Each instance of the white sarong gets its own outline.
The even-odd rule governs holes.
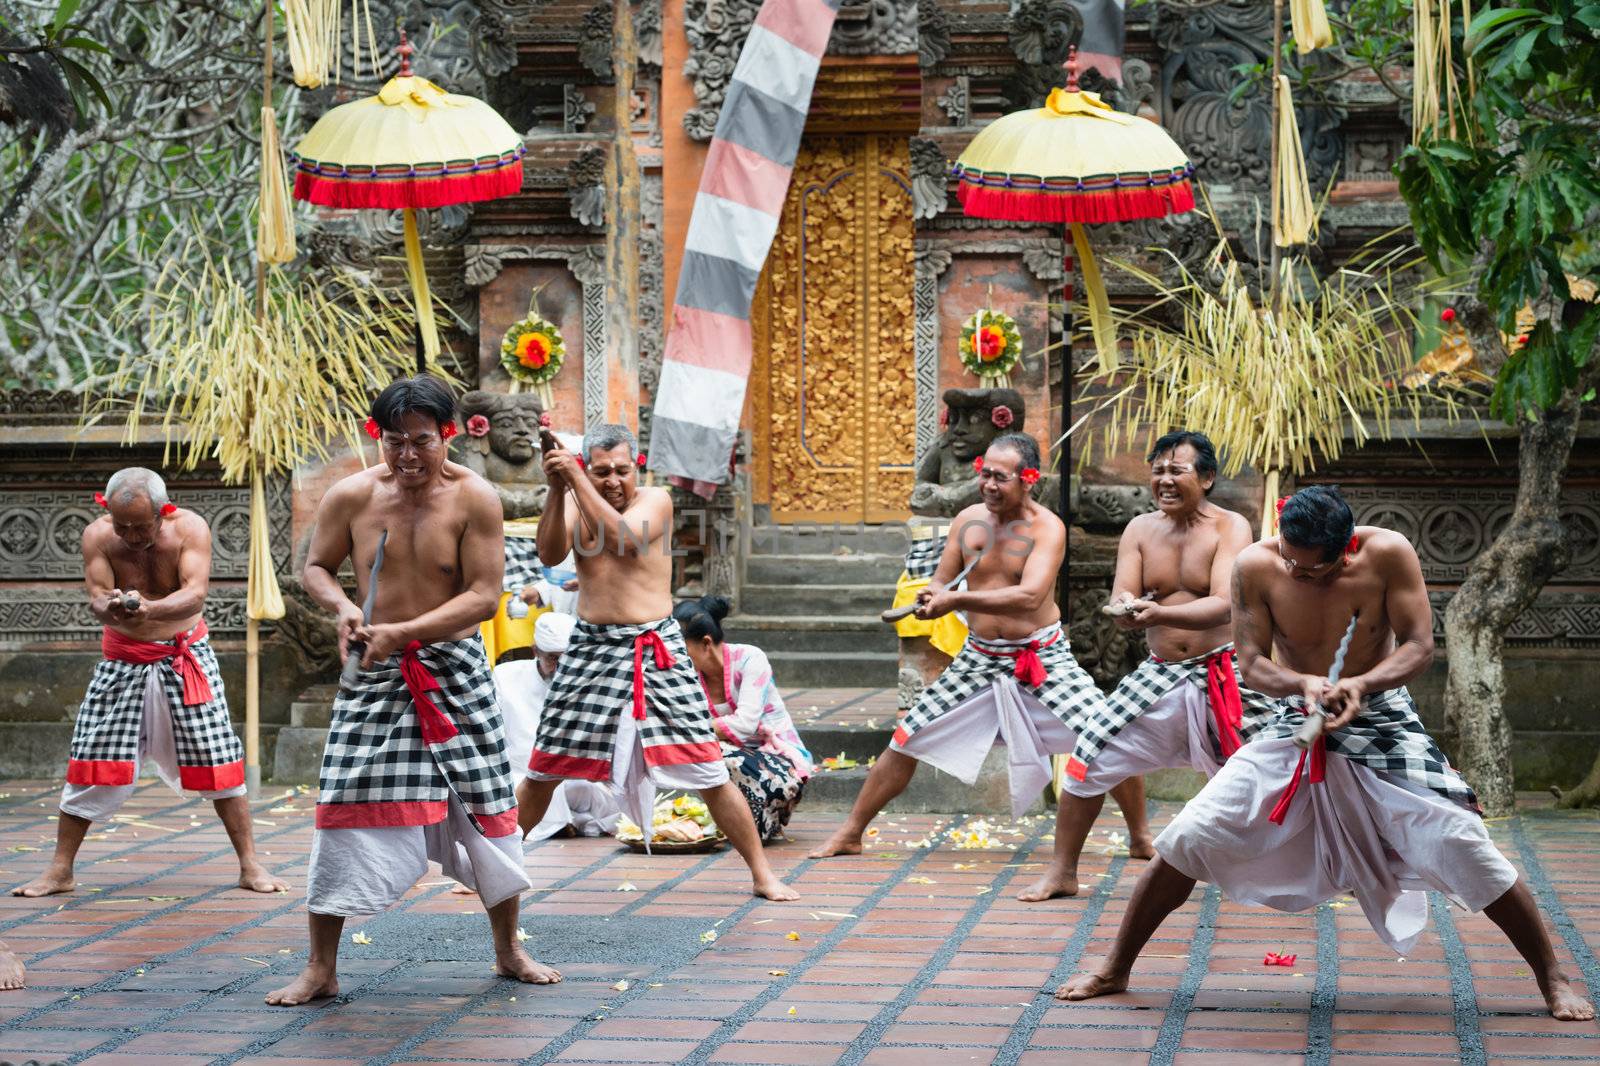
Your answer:
[[[392,906],[427,873],[429,859],[439,863],[444,874],[478,893],[486,909],[532,888],[524,868],[521,838],[516,831],[492,838],[479,831],[459,800],[452,794],[447,798],[448,818],[425,826],[373,828],[318,829],[314,832],[308,872],[307,908],[311,913],[346,917],[378,913]]]
[[[1212,714],[1204,688],[1186,680],[1174,686],[1120,730],[1087,767],[1082,781],[1063,774],[1063,790],[1076,797],[1089,798],[1103,795],[1127,779],[1159,770],[1186,766],[1212,777],[1222,768],[1214,750]]]
[[[1157,838],[1154,846],[1163,859],[1183,874],[1218,885],[1234,901],[1302,912],[1346,891],[1356,898],[1377,936],[1402,956],[1408,954],[1427,923],[1426,889],[1434,889],[1468,911],[1477,911],[1498,899],[1516,883],[1518,873],[1493,844],[1479,814],[1428,789],[1329,752],[1322,783],[1302,782],[1280,825],[1269,820],[1302,754],[1290,738],[1260,738],[1235,753]]]
[[[975,784],[986,757],[998,739],[1006,748],[1013,815],[1019,817],[1033,805],[1051,779],[1051,755],[1071,751],[1076,735],[1033,694],[1023,689],[1011,675],[997,676],[989,686],[939,715],[903,741],[895,738],[890,747],[948,773],[969,786]]]

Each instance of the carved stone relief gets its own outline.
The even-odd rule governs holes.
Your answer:
[[[639,309],[638,336],[641,389],[653,396],[658,382],[664,345],[664,312],[668,299],[664,291],[664,251],[662,231],[664,206],[662,174],[658,171],[646,171],[642,176],[640,195],[641,245],[639,260]]]
[[[569,207],[572,217],[585,226],[602,227],[605,221],[605,150],[599,147],[590,147],[569,162],[567,168]]]
[[[580,133],[596,113],[596,107],[575,84],[566,83],[562,85],[563,97],[563,131],[567,133]]]
[[[914,137],[910,140],[911,177],[914,218],[929,219],[936,217],[946,209],[948,202],[949,163],[938,142],[928,138]]]
[[[925,69],[942,62],[951,50],[951,20],[938,0],[918,0],[916,5],[918,25],[918,48],[919,64]]]
[[[916,53],[920,54],[918,34],[919,18],[919,4],[913,0],[863,0],[855,4],[841,7],[829,42],[828,53],[834,55],[896,55]]]
[[[968,125],[970,120],[970,82],[967,74],[955,76],[946,92],[937,99],[937,104],[945,113],[949,121],[949,125],[958,127]]]
[[[950,251],[929,248],[918,242],[915,252],[914,309],[914,326],[916,429],[916,462],[920,465],[938,437],[939,387],[939,348],[938,279],[953,261]]]
[[[1229,98],[1240,78],[1234,68],[1271,60],[1272,8],[1249,0],[1226,0],[1205,6],[1159,4],[1152,20],[1153,37],[1167,56],[1162,68],[1159,110],[1170,132],[1187,153],[1202,178],[1214,184],[1264,186],[1268,180],[1271,133],[1270,94],[1258,88],[1236,103]],[[1333,109],[1300,102],[1296,109],[1311,187],[1325,183],[1343,152],[1338,126],[1343,114]]]
[[[614,9],[612,0],[602,0],[585,12],[580,23],[578,46],[578,60],[583,67],[597,77],[608,78],[612,76],[612,63],[611,56],[614,21]]]
[[[1004,91],[1009,110],[1041,106],[1051,90],[1064,82],[1063,68],[1071,45],[1078,41],[1082,34],[1082,14],[1066,0],[1012,0],[1008,31],[1010,45],[1019,63],[1006,82]]]

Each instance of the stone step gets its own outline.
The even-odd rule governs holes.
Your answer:
[[[827,615],[836,614],[868,616],[888,608],[893,602],[894,586],[880,583],[868,584],[832,584],[800,585],[782,583],[778,584],[746,584],[742,592],[741,609],[754,615]]]
[[[301,693],[290,706],[290,726],[295,728],[328,729],[331,721],[331,707],[337,692],[338,685],[329,684],[314,686]]]
[[[750,530],[747,555],[751,557],[776,555],[797,554],[813,557],[823,556],[875,554],[903,556],[909,546],[911,531],[904,525],[815,525],[805,524],[785,526],[755,526]]]
[[[756,644],[770,655],[774,652],[834,653],[839,652],[880,652],[896,658],[898,651],[898,637],[893,626],[880,621],[876,614],[848,615],[781,615],[740,613],[726,618],[722,627],[731,640]],[[797,684],[784,680],[783,685]]]
[[[892,688],[898,678],[899,662],[896,652],[794,651],[773,651],[764,646],[776,678],[782,687],[826,688],[839,687]]]
[[[797,727],[806,746],[816,760],[842,755],[863,763],[881,754],[892,739],[895,720],[890,712],[877,721],[877,728],[816,724]],[[805,700],[802,696],[788,707],[791,713],[804,708]]]
[[[896,554],[841,555],[822,558],[800,554],[753,555],[746,558],[746,582],[756,584],[821,585],[843,584],[880,586],[891,593],[904,567],[904,552]]]
[[[317,785],[327,733],[327,728],[303,728],[290,726],[278,730],[276,747],[271,765],[271,779],[273,784],[302,784]]]

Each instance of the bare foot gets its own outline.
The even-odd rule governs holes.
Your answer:
[[[1056,991],[1055,996],[1059,999],[1073,1001],[1083,1000],[1116,993],[1126,990],[1128,982],[1126,975],[1116,976],[1109,976],[1101,974],[1081,974],[1074,977]]]
[[[859,855],[863,851],[859,834],[852,835],[842,829],[830,837],[826,842],[811,851],[807,857],[817,859],[841,855]]]
[[[24,965],[19,957],[7,949],[0,947],[0,991],[6,991],[24,988]]]
[[[291,984],[268,994],[265,998],[266,1004],[278,1006],[293,1006],[300,1005],[319,999],[337,996],[339,991],[336,977],[333,971],[308,966]]]
[[[450,894],[474,896],[478,894],[475,890],[458,883],[450,889]]]
[[[1051,867],[1041,877],[1018,894],[1016,899],[1026,902],[1039,902],[1057,898],[1074,896],[1080,891],[1076,870],[1062,872]]]
[[[1543,993],[1550,1015],[1557,1020],[1568,1021],[1586,1021],[1595,1018],[1595,1010],[1592,1004],[1577,993],[1565,978],[1559,978],[1551,981]]]
[[[1137,837],[1130,837],[1128,848],[1130,857],[1137,859],[1146,860],[1154,858],[1156,854],[1153,844],[1153,838],[1147,833]]]
[[[289,887],[287,883],[271,874],[264,866],[256,862],[241,865],[241,872],[238,884],[240,888],[250,891],[268,894],[288,891]]]
[[[781,902],[798,900],[800,896],[798,892],[774,876],[770,876],[765,879],[761,879],[753,881],[753,894],[774,901]]]
[[[560,983],[563,979],[559,971],[536,961],[519,946],[503,953],[497,951],[494,972],[499,976],[511,978],[528,984],[551,984]]]
[[[19,887],[12,890],[12,895],[33,898],[69,892],[75,888],[75,881],[70,870],[60,871],[52,867],[39,877]]]

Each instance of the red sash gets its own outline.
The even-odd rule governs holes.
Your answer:
[[[202,705],[213,701],[213,692],[204,671],[191,648],[192,644],[206,638],[209,633],[203,618],[190,632],[176,634],[171,643],[137,640],[109,627],[102,629],[102,654],[107,660],[147,665],[173,659],[175,669],[183,683],[182,703],[186,706]]]
[[[401,654],[401,674],[414,702],[424,742],[430,745],[444,743],[459,734],[451,719],[438,708],[427,694],[440,689],[438,682],[417,656],[422,647],[421,641],[412,640]]]
[[[636,637],[634,642],[633,701],[632,715],[635,720],[644,721],[646,717],[645,702],[645,686],[643,670],[643,658],[646,647],[653,649],[654,662],[657,669],[666,669],[676,662],[656,630],[647,630]]]
[[[1019,680],[1033,687],[1041,686],[1047,678],[1047,673],[1037,653],[1041,648],[1051,646],[1063,636],[1062,631],[1058,631],[1051,638],[1043,642],[1032,640],[1024,647],[1015,652],[1010,652],[986,649],[974,640],[972,647],[981,653],[995,658],[1010,658],[1014,660],[1014,676]]]
[[[1310,763],[1309,779],[1312,784],[1320,784],[1324,779],[1326,756],[1325,736],[1319,735],[1310,748],[1301,751],[1292,779],[1286,788],[1269,816],[1269,820],[1275,824],[1282,824],[1299,786],[1302,771],[1305,767],[1309,755]]]
[[[1239,750],[1242,745],[1239,729],[1242,724],[1243,706],[1236,675],[1233,649],[1226,649],[1206,659],[1208,701],[1212,712],[1221,754],[1224,760]]]

